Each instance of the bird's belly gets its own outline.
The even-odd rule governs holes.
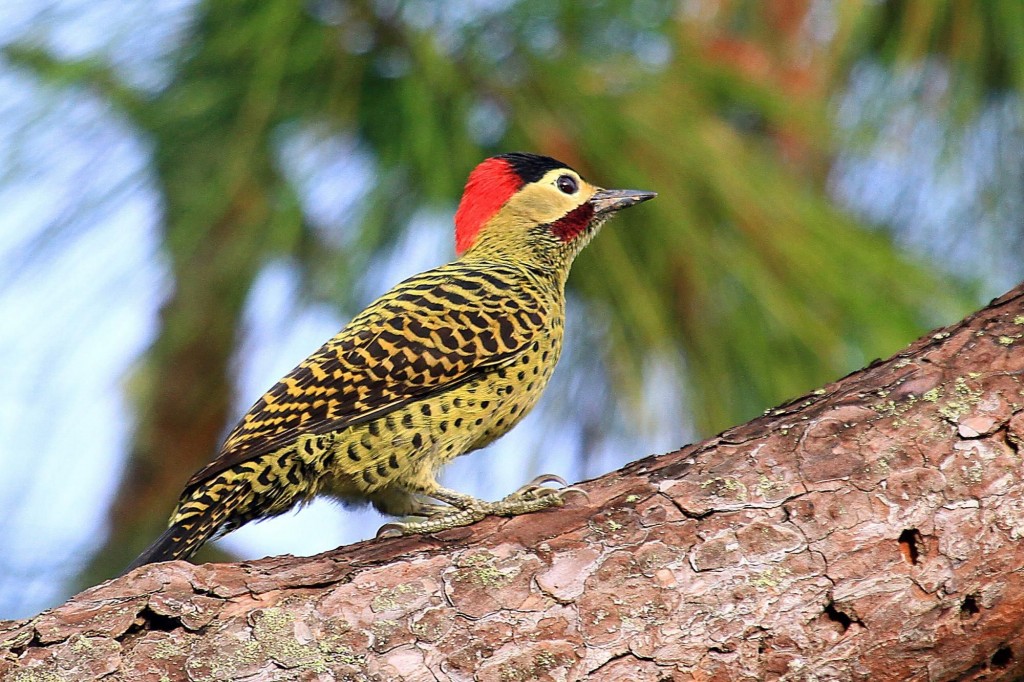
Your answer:
[[[470,427],[463,447],[444,454],[441,464],[455,457],[485,446],[502,436],[522,420],[536,404],[549,380],[559,354],[559,336],[553,335],[541,341],[537,341],[513,362],[497,368],[485,377],[455,389],[445,396],[450,404],[452,413],[465,413],[465,422]]]
[[[499,367],[485,376],[449,390],[408,404],[382,417],[335,434],[334,452],[320,488],[324,492],[343,498],[358,498],[404,481],[411,483],[434,475],[438,469],[453,458],[489,444],[515,426],[535,405],[550,377],[559,351],[558,339],[552,336],[543,343],[538,342],[512,364]]]

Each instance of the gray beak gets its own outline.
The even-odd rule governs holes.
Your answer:
[[[588,202],[594,207],[595,216],[615,212],[653,198],[657,196],[655,192],[632,190],[606,190],[602,189],[595,193]]]

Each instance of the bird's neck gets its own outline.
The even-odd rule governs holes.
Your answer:
[[[489,243],[476,245],[460,257],[460,262],[477,267],[485,268],[492,265],[498,265],[522,272],[528,279],[560,292],[564,290],[574,255],[563,250],[549,249],[523,248],[497,243]]]
[[[564,288],[571,266],[583,244],[567,244],[554,237],[546,225],[509,225],[487,230],[481,233],[476,241],[460,258],[465,259],[500,263],[528,270],[553,283],[559,288]]]

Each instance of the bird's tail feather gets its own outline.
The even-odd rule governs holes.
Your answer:
[[[188,504],[180,506],[172,524],[145,550],[125,568],[121,575],[146,564],[179,559],[187,560],[205,543],[240,525],[237,521],[232,519],[238,511],[236,506],[244,491],[235,489],[222,496],[215,505],[206,503],[193,506],[184,517],[180,513]]]
[[[202,526],[198,524],[189,524],[191,528],[175,523],[166,530],[145,550],[125,568],[121,575],[125,574],[136,568],[147,564],[178,559],[187,559],[205,540]],[[200,531],[199,535],[194,531]]]

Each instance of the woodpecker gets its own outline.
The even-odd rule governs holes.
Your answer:
[[[471,172],[455,216],[456,260],[403,281],[367,307],[336,335],[273,386],[251,408],[228,435],[217,457],[188,480],[164,533],[125,570],[160,561],[190,558],[202,544],[252,521],[276,516],[321,494],[350,504],[369,503],[385,514],[423,519],[385,525],[384,535],[427,533],[474,523],[488,515],[513,516],[563,504],[565,490],[544,485],[565,482],[553,475],[541,476],[498,502],[487,502],[441,486],[434,476],[451,459],[489,444],[517,424],[536,403],[559,357],[563,338],[566,280],[573,260],[611,214],[657,196],[647,191],[601,189],[587,182],[573,168],[549,157],[526,153],[508,153],[485,160]]]

